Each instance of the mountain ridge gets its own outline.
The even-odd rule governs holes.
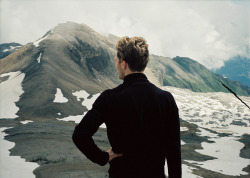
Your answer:
[[[93,29],[84,24],[79,24],[71,22],[67,22],[58,25],[47,32],[44,36],[33,43],[29,43],[10,55],[0,61],[1,67],[0,74],[12,71],[21,71],[26,74],[23,86],[28,91],[23,94],[21,99],[26,99],[32,103],[29,98],[30,94],[37,96],[34,90],[35,86],[39,88],[39,92],[43,91],[44,98],[42,103],[51,103],[55,105],[52,100],[56,92],[56,88],[61,88],[63,93],[67,97],[71,98],[69,102],[73,105],[75,98],[72,94],[72,91],[77,91],[84,89],[89,93],[93,94],[98,93],[106,89],[115,87],[123,82],[118,80],[115,64],[113,59],[115,55],[115,42],[117,38],[113,35],[110,35],[111,41],[107,38],[94,31]],[[219,75],[214,74],[202,65],[192,59],[178,56],[172,59],[167,57],[159,56],[152,54],[147,68],[145,72],[152,82],[161,86],[172,86],[182,88],[187,88],[197,92],[210,92],[217,91],[228,92],[221,84],[218,80],[222,81],[239,95],[250,95],[250,88],[242,86],[240,83],[234,82]],[[68,115],[72,107],[67,106],[65,113],[62,117]],[[21,115],[29,113],[33,109],[27,107]],[[46,109],[54,108],[50,105],[38,113],[46,113]],[[83,107],[79,105],[75,107],[79,110],[73,113],[78,114]],[[50,117],[55,117],[55,112],[51,112]],[[154,74],[149,77],[148,73]],[[18,102],[17,105],[23,105]],[[31,114],[25,117],[33,116]],[[29,89],[30,86],[33,90]]]

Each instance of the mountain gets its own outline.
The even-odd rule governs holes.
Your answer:
[[[18,43],[2,43],[4,44],[0,44],[0,59],[1,59],[16,51],[23,46],[24,45],[22,45]]]
[[[221,75],[226,78],[228,78],[232,80],[241,82],[242,84],[247,86],[250,87],[250,59],[245,57],[238,56],[236,57],[231,59],[227,61],[226,61],[224,66],[218,69],[212,71],[214,72]]]
[[[37,168],[32,168],[29,172],[33,171],[37,178],[74,177],[106,177],[108,166],[100,167],[92,163],[76,149],[71,138],[75,126],[91,108],[92,104],[101,92],[109,88],[115,87],[121,83],[115,68],[114,57],[116,53],[114,44],[117,38],[111,35],[107,37],[102,36],[86,25],[67,22],[58,25],[49,31],[42,37],[33,43],[29,43],[13,53],[0,60],[0,133],[5,132],[5,139],[15,143],[14,148],[6,148],[7,153],[11,152],[11,156],[15,155],[20,156],[30,163],[36,163]],[[182,138],[183,177],[199,176],[204,177],[234,177],[234,175],[246,177],[250,174],[250,167],[244,163],[250,160],[249,149],[249,134],[245,134],[249,127],[249,110],[243,105],[231,94],[219,83],[218,79],[234,90],[240,95],[249,95],[249,88],[213,73],[194,60],[184,57],[178,57],[173,58],[151,55],[149,64],[145,72],[150,81],[163,89],[172,92],[176,100],[180,114]],[[100,128],[94,136],[95,143],[103,150],[107,150],[109,146],[105,128]],[[230,153],[225,156],[226,152],[224,145],[230,146]],[[14,171],[0,168],[0,178],[3,171],[10,173]],[[201,149],[205,149],[214,147],[206,154]],[[242,100],[249,102],[249,97],[242,96]],[[221,157],[230,159],[224,167],[225,162]],[[228,163],[240,163],[239,167]],[[217,166],[211,168],[210,163]],[[0,149],[5,148],[2,143]],[[8,164],[15,165],[15,161]]]
[[[150,62],[148,66],[156,77],[157,76],[162,86],[172,86],[180,88],[184,88],[189,89],[196,92],[229,92],[220,82],[222,82],[232,90],[239,95],[243,95],[246,96],[250,95],[250,88],[243,85],[239,82],[232,81],[221,76],[213,73],[206,68],[198,62],[186,57],[180,57],[178,56],[172,59],[171,58],[153,55],[150,55]]]
[[[24,92],[17,104],[20,109],[18,115],[25,118],[36,117],[56,117],[58,112],[61,112],[61,118],[70,114],[76,115],[81,114],[84,109],[80,102],[76,102],[76,97],[72,95],[72,91],[86,90],[88,93],[93,94],[100,92],[108,88],[114,87],[121,82],[118,80],[114,62],[114,57],[115,53],[113,45],[97,33],[85,25],[81,25],[73,23],[65,23],[57,26],[46,34],[40,39],[33,43],[30,43],[14,53],[1,60],[0,66],[1,64],[0,74],[15,71],[20,71],[26,75],[22,84]],[[58,87],[61,90],[64,96],[70,101],[63,105],[53,102]]]

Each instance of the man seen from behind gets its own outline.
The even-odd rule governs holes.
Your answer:
[[[116,47],[117,53],[115,57],[116,67],[119,75],[119,79],[123,80],[122,84],[115,88],[106,90],[96,99],[91,110],[84,116],[81,122],[77,125],[73,134],[73,141],[80,151],[89,159],[95,163],[102,165],[110,164],[109,173],[109,178],[165,178],[164,170],[165,158],[167,161],[168,173],[170,178],[181,178],[181,162],[180,129],[178,110],[177,106],[172,94],[157,87],[149,81],[144,73],[146,67],[149,60],[149,56],[148,45],[143,37],[123,37],[117,42]],[[92,137],[102,123],[106,123],[107,133],[111,148],[107,151],[100,150],[94,142]]]

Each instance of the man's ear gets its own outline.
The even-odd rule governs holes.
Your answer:
[[[126,61],[122,60],[122,68],[125,70],[126,69],[128,64],[127,63]]]

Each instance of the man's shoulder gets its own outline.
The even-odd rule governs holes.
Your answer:
[[[168,91],[157,86],[150,82],[147,82],[147,86],[146,84],[145,87],[149,87],[150,88],[155,92],[161,95],[165,95],[164,96],[172,98],[173,97],[171,93]],[[113,94],[118,93],[124,89],[125,87],[126,89],[126,86],[122,84],[118,85],[118,86],[111,89],[107,89],[104,91],[103,92],[103,93],[108,94]]]
[[[153,85],[155,91],[161,95],[165,97],[172,98],[173,98],[172,92],[171,94],[169,91],[168,91],[164,89],[154,85],[155,84],[150,83]]]
[[[100,96],[103,98],[108,97],[111,95],[117,93],[120,89],[121,91],[122,85],[122,84],[116,87],[111,89],[107,89],[102,92],[101,92]]]
[[[106,94],[111,94],[118,93],[120,90],[121,92],[124,87],[124,86],[125,85],[121,84],[116,87],[110,89],[106,89],[106,90],[102,92]]]

